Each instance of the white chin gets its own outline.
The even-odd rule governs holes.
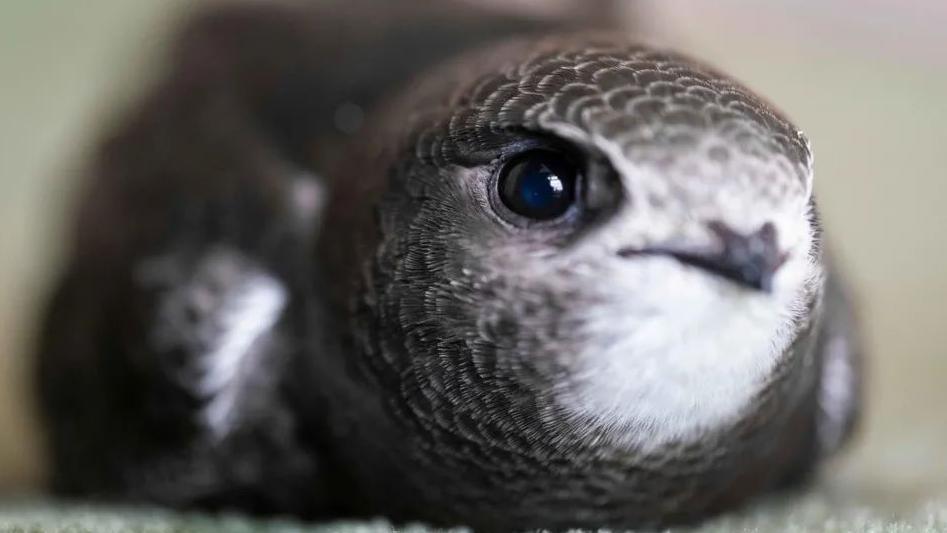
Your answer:
[[[591,422],[607,430],[607,437],[621,445],[649,451],[673,441],[691,442],[713,428],[723,427],[746,413],[792,341],[799,316],[804,313],[807,290],[818,280],[819,269],[806,256],[789,260],[778,273],[773,294],[753,292],[663,258],[649,259],[623,271],[612,286],[614,297],[597,309],[589,309],[586,334],[597,340],[577,356],[571,380],[556,392],[558,403],[577,421]]]

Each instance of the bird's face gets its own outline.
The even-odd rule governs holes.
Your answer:
[[[796,334],[819,285],[821,272],[815,223],[811,217],[811,170],[808,143],[792,125],[734,82],[682,58],[634,46],[604,45],[577,40],[572,48],[558,42],[554,53],[541,45],[502,53],[503,61],[485,60],[482,73],[463,83],[444,73],[412,115],[378,212],[379,242],[365,299],[386,336],[370,349],[392,365],[383,370],[405,390],[421,391],[426,400],[409,408],[420,418],[439,410],[463,411],[481,421],[499,420],[520,407],[549,427],[599,427],[610,438],[641,449],[692,438],[737,418],[765,385]]]

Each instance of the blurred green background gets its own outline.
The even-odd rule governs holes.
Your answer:
[[[816,184],[832,242],[858,290],[870,353],[868,415],[857,444],[835,465],[827,483],[859,501],[898,513],[937,503],[947,508],[947,236],[947,171],[947,3],[942,0],[786,0],[763,2],[747,0],[654,0],[649,17],[650,38],[704,58],[737,76],[778,104],[810,135],[816,155]],[[102,126],[134,96],[155,65],[169,27],[194,3],[183,0],[3,0],[0,4],[0,490],[13,493],[37,488],[43,475],[41,438],[29,404],[28,349],[39,301],[61,256],[60,232],[67,223],[74,176]]]

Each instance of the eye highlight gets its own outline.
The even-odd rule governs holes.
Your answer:
[[[532,150],[521,154],[508,161],[499,172],[498,187],[499,198],[510,211],[531,220],[543,221],[555,219],[566,213],[576,200],[576,186],[579,175],[578,170],[564,155],[548,150]]]

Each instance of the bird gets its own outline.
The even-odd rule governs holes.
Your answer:
[[[850,290],[827,252],[813,191],[813,158],[809,140],[784,114],[735,79],[691,57],[642,42],[611,27],[605,2],[561,18],[525,17],[470,3],[334,1],[317,3],[228,3],[196,13],[175,38],[164,72],[106,134],[85,173],[65,260],[43,317],[37,349],[36,389],[50,448],[52,490],[73,497],[320,519],[361,516],[485,530],[661,527],[695,522],[738,507],[760,494],[800,484],[853,435],[861,406],[861,348]]]

